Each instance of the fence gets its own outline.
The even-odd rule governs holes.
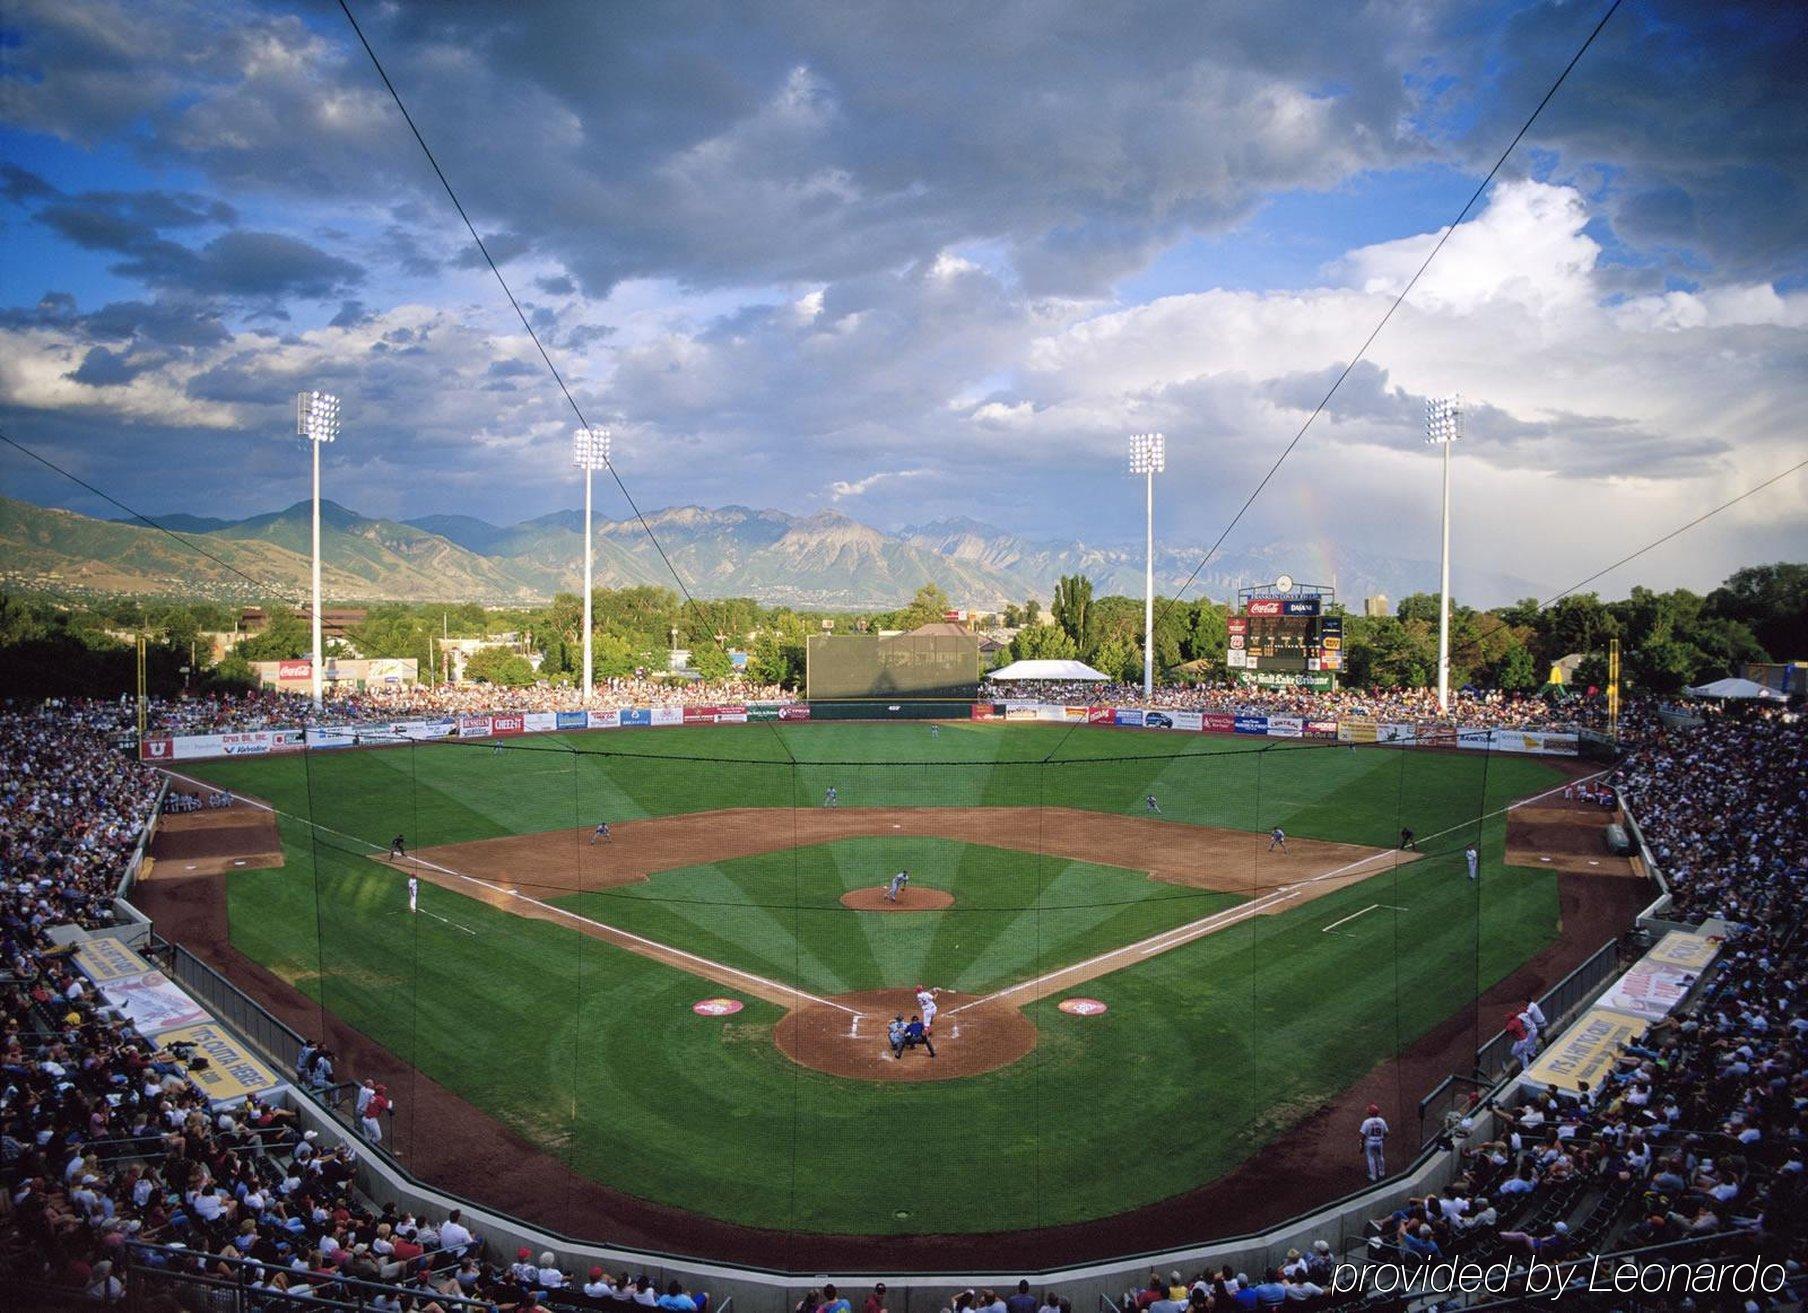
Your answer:
[[[1537,1002],[1547,1021],[1546,1032],[1554,1035],[1580,1010],[1598,996],[1618,971],[1620,963],[1620,941],[1616,939],[1605,944],[1566,976]],[[1513,1037],[1503,1030],[1492,1037],[1477,1051],[1475,1074],[1489,1084],[1498,1083],[1516,1065],[1511,1053]]]

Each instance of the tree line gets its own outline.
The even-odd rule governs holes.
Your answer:
[[[1575,653],[1583,657],[1572,682],[1604,686],[1608,644],[1621,640],[1623,681],[1630,690],[1664,694],[1734,672],[1743,661],[1808,659],[1808,564],[1784,563],[1743,568],[1707,594],[1634,588],[1623,601],[1579,593],[1542,608],[1534,598],[1486,610],[1452,604],[1452,684],[1530,692],[1545,684],[1552,664]],[[45,596],[0,594],[0,686],[9,696],[115,696],[135,688],[134,635],[147,636],[147,674],[154,693],[253,683],[250,662],[304,657],[311,646],[306,616],[286,606],[271,605],[261,632],[242,635],[216,663],[207,635],[236,631],[239,611],[219,603],[127,598],[74,602]],[[599,681],[666,669],[672,647],[689,649],[691,669],[712,680],[732,671],[730,651],[745,651],[747,678],[796,690],[804,683],[806,641],[811,634],[907,630],[943,620],[951,604],[941,588],[927,583],[904,606],[885,612],[802,612],[742,598],[686,600],[671,589],[651,586],[595,590],[592,675]],[[498,684],[577,683],[582,663],[582,597],[563,592],[541,607],[491,609],[477,605],[377,604],[346,634],[350,648],[365,657],[416,658],[424,681],[438,678],[438,637],[490,640],[467,661],[466,676]],[[1060,578],[1046,608],[1035,598],[980,619],[1016,632],[1001,659],[1082,659],[1112,678],[1134,683],[1142,674],[1142,599],[1096,595],[1092,579],[1078,574]],[[1387,688],[1428,686],[1437,677],[1437,595],[1418,592],[1401,600],[1392,616],[1345,615],[1346,686]],[[1217,682],[1227,677],[1228,610],[1221,602],[1156,599],[1155,667],[1162,682]]]

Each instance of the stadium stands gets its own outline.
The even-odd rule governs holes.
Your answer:
[[[115,746],[133,718],[124,705],[55,703],[0,712],[0,1080],[0,1285],[145,1307],[340,1307],[377,1309],[590,1308],[632,1304],[707,1313],[708,1297],[621,1273],[563,1273],[550,1253],[493,1254],[457,1215],[417,1218],[359,1195],[353,1147],[324,1148],[276,1103],[214,1109],[184,1076],[184,1055],[157,1048],[94,999],[48,933],[55,925],[106,926],[122,867],[154,809],[160,779]],[[1687,1005],[1621,1052],[1610,1078],[1578,1099],[1549,1094],[1508,1100],[1479,1144],[1459,1119],[1449,1129],[1462,1165],[1450,1186],[1376,1218],[1365,1272],[1461,1260],[1520,1264],[1620,1251],[1671,1269],[1709,1257],[1763,1256],[1791,1285],[1770,1303],[1801,1295],[1808,1249],[1808,824],[1808,724],[1799,713],[1771,708],[1710,716],[1698,730],[1673,731],[1636,706],[1618,782],[1672,888],[1674,920],[1734,922],[1720,966]],[[1323,1242],[1262,1273],[1157,1273],[1123,1305],[1136,1313],[1257,1307],[1353,1307],[1366,1288]],[[295,709],[263,698],[158,706],[160,724],[213,727]],[[1017,1305],[989,1291],[951,1295],[954,1312],[1015,1313]],[[1565,1306],[1592,1307],[1584,1290]]]

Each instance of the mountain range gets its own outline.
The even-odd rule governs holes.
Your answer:
[[[939,584],[957,605],[989,609],[1034,596],[1046,601],[1061,574],[1090,575],[1098,595],[1140,593],[1144,576],[1141,546],[1030,540],[976,520],[954,517],[887,533],[830,510],[800,517],[772,509],[686,507],[663,508],[640,521],[595,521],[595,580],[599,586],[671,585],[673,568],[698,596],[750,596],[770,605],[848,609],[896,607],[927,581]],[[309,585],[309,504],[237,520],[176,514],[158,518],[156,528],[137,521],[110,521],[0,497],[0,583],[53,590],[205,595],[226,598],[303,595]],[[582,512],[565,510],[504,527],[463,515],[435,515],[402,522],[365,517],[334,502],[322,503],[323,589],[335,600],[532,602],[581,587]],[[1335,584],[1347,605],[1378,591],[1394,597],[1437,587],[1437,563],[1341,550],[1328,562],[1295,543],[1272,543],[1219,556],[1192,581],[1187,596],[1227,599],[1237,588],[1291,573],[1303,583]],[[1492,605],[1537,592],[1538,585],[1506,574],[1457,568],[1452,591],[1471,605]],[[1193,574],[1204,548],[1178,545],[1157,548],[1155,571],[1158,591],[1173,592]]]

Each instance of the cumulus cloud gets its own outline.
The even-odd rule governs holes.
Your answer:
[[[879,471],[854,481],[835,481],[830,484],[832,499],[838,501],[845,498],[861,496],[882,482],[923,478],[932,476],[935,471],[925,468],[888,471]]]

